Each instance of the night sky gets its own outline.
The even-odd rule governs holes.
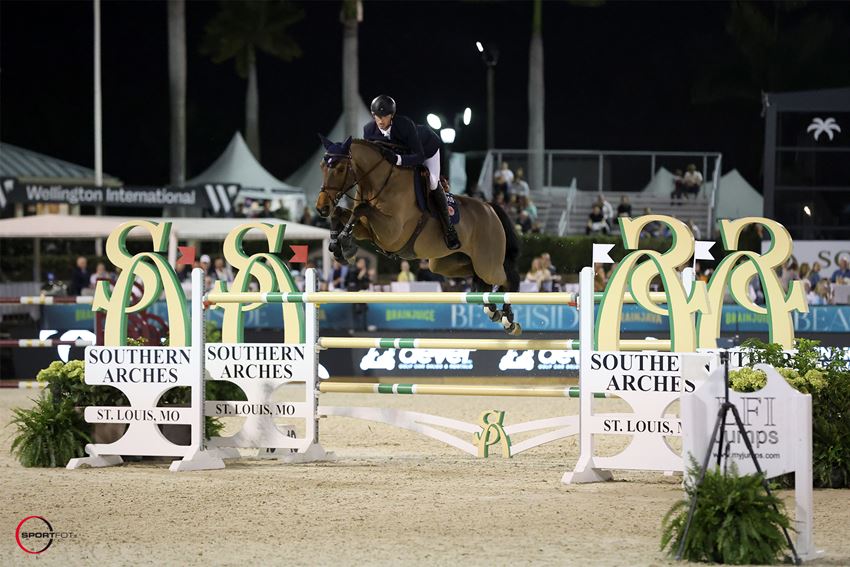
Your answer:
[[[725,2],[612,2],[589,8],[557,0],[543,2],[546,97],[546,144],[548,149],[699,150],[724,152],[724,169],[738,168],[759,188],[763,127],[756,87],[749,87],[750,99],[730,99],[704,103],[694,100],[700,78],[725,67],[745,69],[745,61],[727,30],[731,6]],[[485,149],[485,68],[473,44],[477,40],[497,43],[501,54],[496,77],[496,144],[503,148],[525,148],[527,137],[527,66],[531,19],[531,3],[514,1],[412,2],[381,2],[366,0],[360,32],[360,91],[365,102],[383,91],[397,98],[400,112],[421,123],[430,110],[449,115],[470,105],[474,123],[458,135],[456,151]],[[92,35],[92,2],[20,2],[5,0],[0,5],[0,140],[87,166],[93,166]],[[169,127],[166,4],[158,1],[102,2],[103,49],[104,170],[130,184],[159,184],[168,182]],[[305,54],[291,64],[260,54],[258,62],[262,164],[283,179],[300,166],[317,147],[315,132],[328,132],[341,113],[341,45],[340,2],[300,2],[306,17],[291,29]],[[186,8],[188,65],[188,178],[199,173],[219,155],[235,131],[243,127],[245,82],[237,76],[232,62],[216,65],[198,51],[204,26],[217,9],[217,3],[189,1]],[[828,59],[843,62],[833,66],[822,57],[820,72],[801,72],[786,83],[797,89],[847,86],[850,49],[850,2],[812,3],[791,14],[781,14],[784,22],[825,16],[833,27]]]

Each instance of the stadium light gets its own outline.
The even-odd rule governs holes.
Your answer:
[[[484,48],[481,42],[480,41],[476,41],[476,47],[479,53],[483,53],[484,52]]]
[[[456,137],[456,130],[453,128],[444,128],[440,130],[440,134],[442,141],[446,144],[450,144],[454,142]]]
[[[812,212],[809,206],[807,205],[806,204],[803,208],[803,212],[808,216],[810,217],[812,216]]]
[[[426,118],[427,122],[429,126],[436,130],[440,129],[442,125],[441,119],[435,114],[429,113]]]
[[[468,126],[471,122],[472,113],[471,108],[468,107],[464,109],[463,116],[463,124]]]

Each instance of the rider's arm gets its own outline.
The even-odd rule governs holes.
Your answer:
[[[422,164],[425,160],[424,151],[415,126],[411,120],[402,116],[396,116],[392,125],[392,131],[396,139],[409,149],[410,153],[401,155],[397,164],[406,167],[410,167]]]

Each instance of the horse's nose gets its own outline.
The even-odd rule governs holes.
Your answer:
[[[326,205],[322,206],[317,206],[316,209],[317,213],[323,218],[328,216],[329,212],[329,207]]]

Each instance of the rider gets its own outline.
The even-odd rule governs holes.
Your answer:
[[[379,95],[371,102],[371,111],[374,121],[364,126],[364,138],[368,140],[388,141],[407,148],[408,154],[400,155],[390,149],[380,146],[382,155],[394,165],[409,167],[424,165],[429,173],[429,187],[438,206],[439,219],[444,233],[447,247],[452,250],[458,249],[460,245],[456,231],[450,220],[445,193],[440,186],[440,140],[430,128],[415,124],[407,117],[396,114],[396,102],[388,95]]]

